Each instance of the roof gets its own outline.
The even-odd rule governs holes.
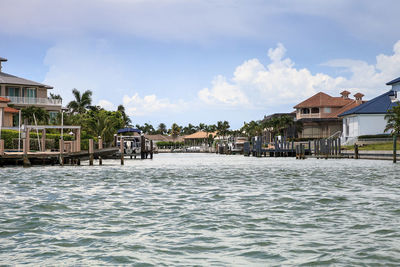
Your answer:
[[[141,130],[132,128],[122,128],[124,129],[119,129],[117,132],[117,134],[129,132],[138,133],[140,134],[141,132]]]
[[[9,113],[17,113],[20,111],[16,109],[11,107],[5,107],[4,110],[4,112]]]
[[[388,95],[393,94],[393,90],[389,90],[389,91],[379,96],[375,97],[375,98],[356,107],[346,111],[338,115],[340,117],[353,114],[385,114],[394,106],[398,105],[397,103],[393,103]]]
[[[43,84],[29,80],[15,76],[2,72],[0,72],[0,84],[9,84],[22,85],[35,86],[44,87],[48,89],[52,89],[53,87]]]
[[[336,118],[341,114],[360,105],[363,103],[368,102],[366,101],[362,101],[362,102],[354,100],[351,100],[353,101],[346,105],[341,108],[340,108],[334,112],[330,113],[328,117],[332,118]]]
[[[4,61],[2,62],[9,61],[5,58],[0,57],[0,61]]]
[[[400,77],[398,78],[397,78],[387,83],[386,84],[386,85],[390,85],[400,82]]]
[[[325,93],[321,92],[320,92],[300,103],[293,107],[296,108],[302,108],[323,107],[341,107],[346,105],[353,101],[352,99],[347,99],[340,97],[333,97]]]
[[[0,102],[10,102],[10,99],[4,97],[0,97]]]
[[[158,134],[145,134],[145,137],[150,140],[157,141],[172,141],[175,139],[171,136]]]
[[[184,136],[184,139],[204,139],[208,138],[208,137],[210,134],[214,136],[217,134],[214,132],[209,132],[209,133],[202,131],[198,131],[200,132],[192,133],[194,134]]]

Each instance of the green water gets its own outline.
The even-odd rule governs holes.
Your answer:
[[[208,154],[158,154],[154,160],[125,160],[125,166],[120,166],[117,160],[104,161],[105,166],[0,168],[0,265],[71,265],[206,266],[288,266],[292,265],[377,266],[395,266],[400,264],[400,165],[385,161],[349,160],[297,160],[290,158],[254,158]]]

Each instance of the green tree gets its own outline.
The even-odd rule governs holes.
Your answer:
[[[386,116],[385,114],[385,119],[387,120],[387,124],[385,128],[385,132],[388,131],[389,131],[393,134],[400,134],[400,105],[399,105],[392,107],[392,108]]]
[[[229,130],[230,126],[228,121],[218,121],[217,124],[216,129],[217,127],[217,135],[222,136],[220,137],[225,137],[229,132]]]
[[[29,107],[21,109],[21,114],[23,119],[27,119],[29,125],[30,124],[35,124],[35,122],[34,118],[36,118],[37,123],[40,124],[47,124],[49,121],[49,115],[48,111],[47,111],[42,108],[34,106],[29,106]]]
[[[168,130],[167,131],[167,127],[164,123],[160,123],[157,128],[157,133],[162,135],[166,134]]]
[[[72,92],[74,96],[75,100],[71,101],[67,106],[71,113],[77,113],[81,114],[86,112],[89,107],[91,106],[92,100],[92,91],[88,90],[87,90],[81,95],[80,91],[76,90],[78,89],[73,89]]]
[[[123,105],[119,105],[117,109],[117,111],[119,111],[122,115],[124,123],[124,127],[130,127],[132,122],[130,118],[127,115],[125,111],[125,107]]]
[[[175,139],[179,136],[181,132],[181,128],[177,123],[173,123],[170,130],[170,133],[173,138],[174,139]]]

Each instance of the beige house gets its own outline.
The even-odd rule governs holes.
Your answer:
[[[362,97],[365,95],[359,93],[355,94],[353,99],[349,98],[350,92],[346,91],[342,91],[340,97],[333,97],[325,93],[320,92],[300,103],[295,106],[296,112],[296,120],[303,122],[303,130],[299,135],[300,138],[327,138],[334,134],[342,132],[342,118],[338,117],[338,115],[363,103]]]
[[[51,117],[56,116],[61,110],[62,103],[61,99],[49,99],[47,90],[54,88],[53,87],[29,80],[5,73],[2,68],[2,64],[8,60],[0,57],[0,110],[1,108],[0,114],[3,127],[16,127],[18,123],[18,110],[25,107],[32,106],[37,106],[49,111]]]

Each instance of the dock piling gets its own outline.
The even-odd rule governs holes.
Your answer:
[[[121,165],[124,165],[124,140],[122,136],[120,139],[120,153]]]
[[[396,163],[397,161],[397,136],[395,133],[393,136],[393,163]]]
[[[93,165],[94,155],[94,141],[93,139],[89,139],[89,165],[91,166]]]
[[[100,135],[98,138],[98,148],[99,150],[103,149],[103,141]],[[102,165],[102,158],[101,156],[97,157],[99,158],[99,165]]]

